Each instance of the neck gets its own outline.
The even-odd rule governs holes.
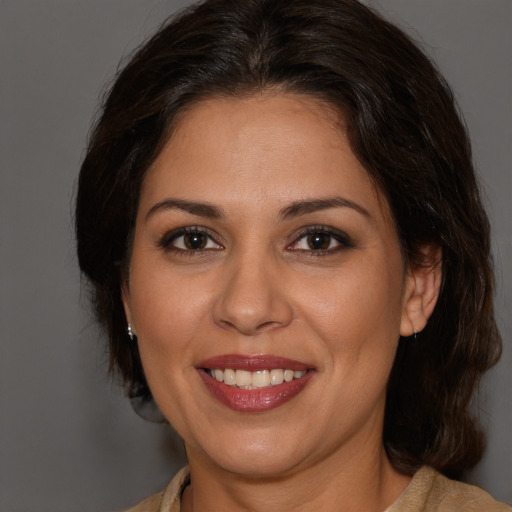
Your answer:
[[[300,512],[319,510],[326,512],[354,512],[364,510],[370,512],[382,512],[398,498],[410,481],[410,477],[399,473],[391,466],[383,447],[379,445],[359,453],[343,453],[341,458],[339,452],[315,464],[304,465],[304,469],[298,467],[279,477],[255,478],[229,472],[215,466],[206,456],[188,449],[191,474],[191,485],[185,490],[182,501],[182,512],[197,512],[210,509],[231,510],[254,512],[273,510]]]

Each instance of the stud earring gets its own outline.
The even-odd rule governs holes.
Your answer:
[[[135,333],[134,333],[131,325],[129,323],[127,326],[127,332],[128,336],[132,342],[135,338]]]

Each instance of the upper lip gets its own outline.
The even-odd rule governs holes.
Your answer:
[[[209,358],[200,362],[197,366],[198,368],[213,369],[227,369],[252,371],[256,371],[276,369],[288,369],[296,371],[307,370],[312,368],[312,366],[302,362],[280,356],[272,355],[253,355],[231,354],[224,354]]]

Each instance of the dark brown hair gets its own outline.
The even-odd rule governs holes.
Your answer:
[[[97,318],[109,334],[111,367],[120,371],[130,395],[151,398],[136,345],[128,341],[121,297],[121,282],[128,262],[140,187],[146,170],[157,155],[178,115],[199,100],[216,95],[235,96],[250,94],[269,88],[312,95],[334,106],[346,122],[351,147],[390,204],[405,259],[411,264],[421,264],[419,247],[431,242],[442,248],[443,281],[440,297],[429,323],[416,341],[401,339],[389,383],[383,443],[394,466],[409,473],[425,463],[450,476],[457,476],[481,459],[484,439],[470,413],[471,395],[481,376],[499,357],[500,341],[493,314],[493,277],[490,255],[489,227],[473,169],[469,139],[457,111],[452,92],[431,62],[405,34],[356,0],[209,0],[191,7],[162,27],[120,72],[104,102],[102,113],[94,128],[80,174],[76,210],[76,224],[79,264],[90,283]]]

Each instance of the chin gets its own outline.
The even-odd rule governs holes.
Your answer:
[[[301,442],[292,443],[289,435],[286,437],[267,432],[251,435],[246,432],[244,436],[240,433],[234,437],[229,435],[223,440],[219,440],[213,445],[208,443],[211,448],[201,450],[206,457],[210,459],[210,464],[230,473],[236,474],[248,478],[275,478],[291,474],[300,464],[304,457],[299,449]],[[187,446],[187,451],[190,452],[190,446]]]
[[[300,464],[290,456],[275,457],[271,453],[264,456],[247,456],[238,454],[233,457],[222,457],[226,460],[217,461],[221,468],[228,472],[242,476],[249,479],[276,479],[285,477],[293,473]]]

